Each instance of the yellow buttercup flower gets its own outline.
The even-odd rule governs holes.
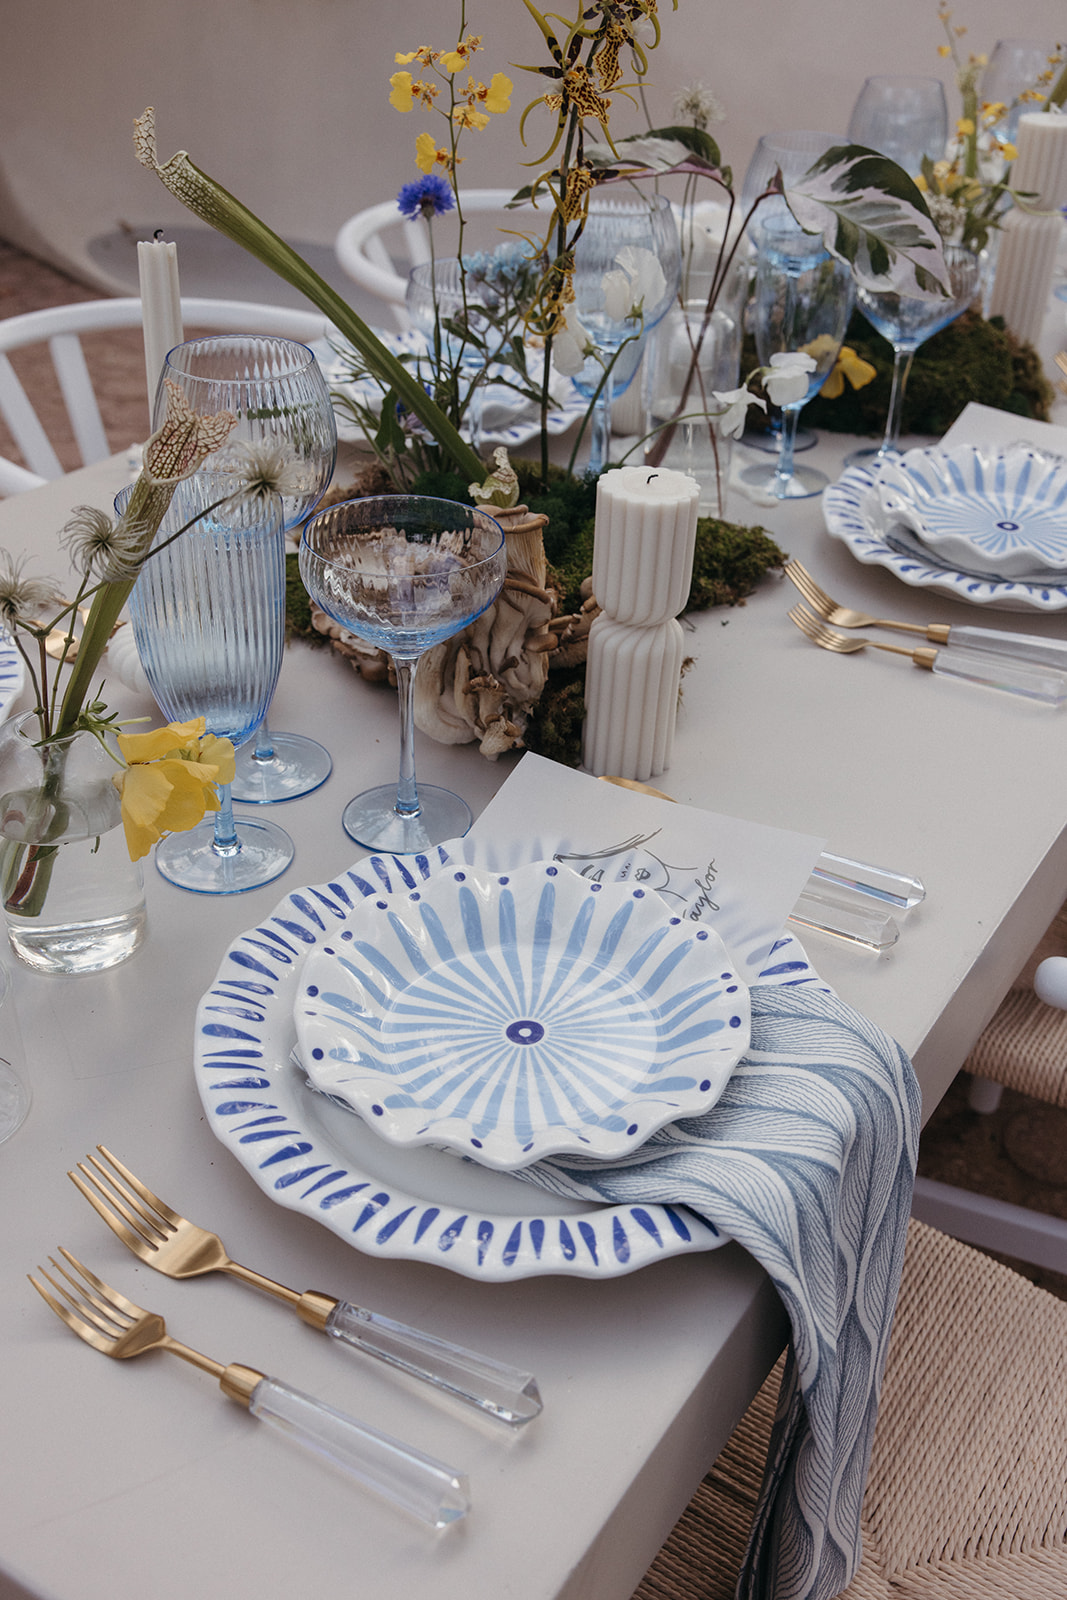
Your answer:
[[[145,734],[118,734],[118,746],[127,765],[112,780],[120,793],[123,825],[131,860],[140,860],[165,833],[185,831],[200,822],[206,812],[220,809],[215,785],[232,782],[235,770],[233,745],[229,740],[206,734],[204,717],[184,723],[173,723]]]

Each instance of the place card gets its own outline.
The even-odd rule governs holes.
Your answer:
[[[617,786],[527,752],[463,840],[448,844],[449,856],[500,873],[532,860],[558,859],[586,877],[608,882],[638,882],[655,891],[678,916],[715,927],[747,981],[759,973],[824,849],[824,840],[702,810]]]

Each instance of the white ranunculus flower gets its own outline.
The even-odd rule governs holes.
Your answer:
[[[787,406],[803,399],[808,395],[810,373],[815,370],[817,364],[811,356],[803,351],[777,353],[771,357],[769,369],[764,369],[764,386],[773,404],[777,406]]]
[[[552,358],[554,369],[565,377],[574,377],[581,372],[588,357],[595,349],[589,334],[580,321],[576,304],[572,302],[564,309],[564,325],[553,335]]]
[[[713,391],[712,398],[726,409],[715,415],[716,427],[721,437],[740,438],[746,425],[748,407],[754,403],[766,411],[766,403],[763,398],[755,395],[745,385],[730,391]]]
[[[615,321],[624,321],[642,314],[646,309],[658,305],[666,293],[666,279],[660,262],[653,252],[644,247],[624,246],[615,257],[616,267],[605,274],[602,280],[605,315]]]

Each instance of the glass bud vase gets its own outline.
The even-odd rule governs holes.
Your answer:
[[[662,431],[676,417],[662,464],[695,478],[701,487],[700,515],[724,517],[726,489],[729,479],[732,439],[720,436],[705,414],[718,406],[710,398],[714,390],[726,392],[737,386],[741,346],[741,324],[722,309],[707,315],[705,301],[691,301],[673,308],[654,333],[648,380],[648,427]],[[648,442],[647,450],[659,436],[658,432]]]
[[[84,973],[100,971],[128,958],[143,941],[147,927],[141,866],[130,860],[121,823],[120,797],[111,779],[120,770],[92,734],[84,731],[41,745],[37,714],[25,713],[0,727],[0,889],[8,935],[15,954],[30,967],[45,973]]]

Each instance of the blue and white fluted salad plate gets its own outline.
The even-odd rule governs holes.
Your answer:
[[[997,610],[1057,612],[1067,608],[1067,572],[1051,569],[1031,572],[1022,577],[979,566],[977,561],[960,561],[963,551],[954,548],[951,554],[934,548],[915,528],[918,514],[910,525],[884,506],[877,475],[863,466],[853,466],[822,492],[824,521],[830,535],[842,541],[860,563],[884,566],[908,586],[940,590],[956,599]],[[1018,519],[994,517],[993,521]]]
[[[0,721],[5,720],[9,714],[12,706],[24,686],[26,670],[24,659],[7,633],[0,630]]]
[[[496,1170],[514,1170],[564,1152],[611,1160],[623,1156],[669,1122],[710,1111],[750,1041],[749,994],[716,930],[671,913],[656,893],[632,884],[592,881],[561,863],[547,860],[499,874],[468,865],[442,866],[427,883],[403,895],[371,896],[349,917],[340,936],[305,961],[295,1016],[299,1057],[314,1086],[345,1101],[391,1144],[444,1146]]]
[[[268,917],[233,941],[197,1011],[194,1068],[197,1088],[212,1131],[272,1201],[310,1217],[367,1254],[432,1263],[483,1281],[509,1281],[543,1274],[614,1278],[678,1254],[709,1251],[725,1242],[723,1235],[683,1207],[633,1204],[593,1205],[534,1189],[519,1178],[428,1145],[402,1149],[379,1137],[365,1120],[311,1085],[294,1057],[297,1038],[294,1016],[308,960],[329,948],[343,947],[354,916],[362,924],[366,899],[411,895],[449,862],[444,846],[428,856],[370,857],[328,883],[294,890],[283,898]],[[819,987],[828,992],[794,937],[786,932],[777,942],[755,982]]]

